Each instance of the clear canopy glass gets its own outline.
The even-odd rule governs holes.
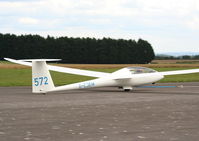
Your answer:
[[[154,70],[149,68],[143,67],[129,67],[126,69],[130,69],[129,70],[132,74],[136,74],[147,73],[151,73],[158,72]]]

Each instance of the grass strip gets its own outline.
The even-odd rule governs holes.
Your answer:
[[[31,69],[29,68],[20,69],[12,68],[7,68],[3,69],[0,69],[0,86],[31,86]],[[51,72],[52,77],[54,81],[55,85],[64,85],[73,83],[78,82],[89,80],[95,78],[90,77],[75,75],[63,73],[55,72]],[[194,74],[177,75],[169,76],[165,76],[165,78],[158,82],[199,82],[199,73],[192,73]],[[178,70],[193,69],[191,68],[152,68],[158,71],[169,71]],[[115,68],[111,68],[113,69],[89,69],[91,70],[105,72],[113,72],[117,70],[119,70]]]

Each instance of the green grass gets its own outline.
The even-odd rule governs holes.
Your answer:
[[[0,86],[31,86],[31,80],[32,82],[31,73],[31,69],[0,69]],[[51,72],[52,77],[54,81],[55,85],[61,85],[73,83],[83,81],[85,81],[93,78],[89,77],[75,75],[62,73],[55,72]]]
[[[0,69],[0,86],[22,86],[31,85],[31,70],[29,69]]]
[[[14,64],[14,63],[7,61],[0,61],[0,64]]]
[[[31,84],[31,69],[0,69],[0,86],[30,86]],[[51,72],[55,85],[61,85],[73,83],[77,82],[84,81],[91,79],[93,79],[92,77],[88,77],[75,75],[62,73],[55,72]],[[159,82],[199,82],[199,73],[195,73],[193,74],[179,75],[167,76]],[[192,69],[190,68],[152,68],[159,71],[181,70],[182,69]],[[118,70],[116,69],[92,69],[92,70],[104,72],[112,72]]]

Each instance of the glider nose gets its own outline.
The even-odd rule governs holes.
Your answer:
[[[134,86],[137,86],[147,84],[153,83],[158,81],[164,78],[164,76],[159,73],[153,73],[149,74],[139,74],[132,77],[131,82]]]

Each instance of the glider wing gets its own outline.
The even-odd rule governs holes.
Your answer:
[[[110,73],[101,72],[93,71],[85,70],[77,69],[62,67],[57,66],[47,65],[49,70],[60,72],[65,73],[80,75],[94,77],[104,77],[110,75]],[[4,58],[5,60],[15,63],[28,66],[32,66],[32,63],[28,62],[25,61],[34,61],[34,59],[28,60],[17,60],[8,58]],[[57,59],[44,59],[47,61],[49,60],[50,61],[57,61]],[[43,59],[35,59],[36,61],[41,60]]]
[[[187,70],[180,70],[172,71],[158,72],[161,74],[165,76],[166,75],[172,75],[185,74],[195,73],[199,73],[199,69],[191,69]]]

